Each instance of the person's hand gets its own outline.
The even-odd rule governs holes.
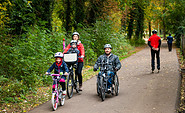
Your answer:
[[[156,51],[160,50],[158,49],[160,48],[156,48]]]
[[[63,74],[67,76],[69,74],[66,72]]]
[[[79,57],[84,58],[83,54],[82,56]]]
[[[118,71],[117,67],[116,69],[115,67],[115,71]]]
[[[46,73],[46,75],[50,73],[46,72],[45,75]]]

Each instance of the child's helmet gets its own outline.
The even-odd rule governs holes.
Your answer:
[[[70,44],[74,43],[77,44],[77,41],[75,40],[71,40]]]
[[[105,44],[104,47],[105,48],[103,49],[108,48],[112,49],[112,46],[109,44]]]
[[[63,53],[59,52],[55,53],[55,57],[54,55],[55,58],[60,57],[58,58],[63,58]]]

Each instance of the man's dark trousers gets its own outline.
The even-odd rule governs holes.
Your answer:
[[[169,43],[168,41],[168,48],[170,52],[172,49],[172,43]]]
[[[152,65],[151,63],[152,69],[153,70],[155,70],[155,55],[156,53],[157,63],[157,69],[160,70],[160,48],[158,51],[151,49],[151,54],[152,60],[151,58]]]

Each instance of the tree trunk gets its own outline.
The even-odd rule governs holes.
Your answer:
[[[65,17],[66,21],[65,19],[66,23],[66,26],[65,26],[67,34],[72,30],[72,28],[71,23],[72,25],[71,18],[71,13],[70,0],[67,0],[66,5],[67,3],[66,15],[66,19]]]
[[[84,0],[76,0],[76,4],[75,15],[75,29],[77,29],[77,24],[79,23],[83,23],[85,17],[84,10],[85,5],[84,2],[85,4]]]
[[[165,21],[165,17],[164,15],[162,22],[163,20],[163,35],[165,41],[166,39],[166,28]],[[166,9],[165,0],[164,1],[163,5],[165,8],[163,11],[163,15],[166,11]]]
[[[149,28],[149,38],[151,35],[151,21],[148,22]]]

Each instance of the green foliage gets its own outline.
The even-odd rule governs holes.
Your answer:
[[[185,34],[185,27],[181,26],[180,26],[176,32],[175,36],[176,40],[176,46],[179,47],[181,46],[181,42],[182,36],[183,35]]]
[[[35,89],[36,87],[51,84],[52,81],[51,78],[52,77],[44,76],[43,75],[54,61],[53,54],[58,51],[62,51],[62,39],[64,38],[64,34],[61,30],[60,33],[56,32],[51,34],[48,34],[46,30],[42,28],[40,28],[36,26],[37,27],[32,27],[30,28],[28,33],[24,34],[20,40],[18,40],[15,38],[7,38],[7,37],[1,42],[0,43],[1,54],[0,63],[0,74],[1,88],[0,93],[3,94],[1,98],[1,100],[3,96],[8,97],[13,97],[18,95],[19,94],[24,94],[29,91]]]
[[[145,44],[145,40],[140,38],[139,39],[135,38],[133,38],[130,40],[129,41],[131,45],[136,47],[139,46],[144,45]]]
[[[104,54],[104,48],[103,50],[104,45],[108,43],[112,45],[113,49],[113,53],[119,56],[123,56],[123,55],[127,54],[128,51],[132,49],[132,47],[130,46],[125,38],[125,36],[119,32],[113,32],[113,26],[111,22],[109,21],[97,21],[94,25],[94,27],[84,27],[80,29],[76,30],[80,33],[80,39],[82,42],[85,48],[85,55],[86,53],[85,62],[87,64],[93,64],[94,66],[94,63],[101,54]]]

